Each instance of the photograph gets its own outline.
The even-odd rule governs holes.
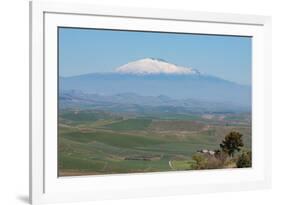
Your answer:
[[[146,173],[162,172],[197,171],[216,169],[252,168],[252,36],[220,35],[147,31],[120,30],[93,28],[58,27],[57,37],[58,63],[57,69],[58,75],[58,84],[57,88],[58,96],[58,123],[57,128],[58,148],[58,177],[94,175]]]

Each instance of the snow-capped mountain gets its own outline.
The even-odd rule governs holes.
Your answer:
[[[79,90],[85,93],[111,96],[126,93],[133,93],[142,96],[159,96],[163,95],[176,100],[188,99],[192,99],[209,102],[226,103],[249,106],[251,105],[251,87],[232,82],[213,76],[202,74],[198,70],[172,64],[162,60],[150,58],[143,59],[128,63],[115,69],[115,72],[99,73],[94,73],[69,77],[61,77],[59,81],[59,86],[60,92],[70,90]]]
[[[198,70],[181,66],[178,66],[174,64],[170,63],[167,62],[161,59],[151,58],[145,58],[136,61],[130,62],[117,68],[116,71],[120,73],[133,74],[145,75],[148,74],[201,74]]]

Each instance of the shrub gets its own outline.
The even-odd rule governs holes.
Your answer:
[[[237,162],[236,164],[238,168],[242,168],[251,167],[252,165],[252,156],[251,151],[247,151],[249,152],[244,152],[238,157]]]
[[[192,158],[196,163],[193,165],[193,169],[205,169],[206,159],[202,154],[196,153],[198,154],[193,155]]]
[[[215,157],[215,155],[206,154],[202,154],[196,153],[198,154],[193,155],[192,159],[196,162],[194,166],[193,165],[193,169],[215,169],[222,168],[224,164],[224,161],[220,160],[220,159]]]

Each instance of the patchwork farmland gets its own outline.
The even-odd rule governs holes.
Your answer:
[[[243,149],[251,150],[251,115],[248,113],[209,113],[208,115],[200,113],[194,113],[178,115],[153,114],[131,115],[113,112],[94,109],[80,109],[68,108],[60,111],[59,118],[59,134],[58,138],[59,154],[59,176],[64,176],[106,174],[171,171],[188,170],[192,169],[195,162],[191,157],[200,150],[214,150],[219,149],[219,145],[225,135],[232,131],[240,132],[243,136],[244,145]]]

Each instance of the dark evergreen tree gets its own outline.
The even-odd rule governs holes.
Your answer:
[[[231,157],[233,157],[236,150],[237,151],[239,152],[241,147],[245,146],[244,145],[242,138],[243,135],[241,133],[234,131],[233,131],[226,135],[224,139],[220,145],[221,149],[225,152]]]

